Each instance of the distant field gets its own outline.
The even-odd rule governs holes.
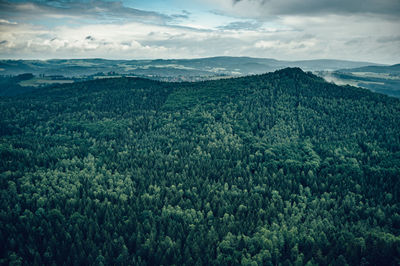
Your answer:
[[[116,78],[120,78],[123,76],[119,75],[114,75],[112,76],[95,76],[92,78],[97,79],[101,79]]]
[[[24,87],[36,87],[45,85],[58,84],[65,84],[72,83],[75,81],[73,80],[68,79],[60,80],[55,80],[43,78],[33,78],[33,79],[21,81],[19,84],[20,85]]]
[[[209,80],[215,80],[226,79],[238,77],[239,76],[226,75],[228,76],[220,76],[210,77]]]
[[[383,79],[400,80],[400,76],[396,76],[388,73],[383,73],[365,72],[349,72],[354,76],[361,77],[378,78]]]

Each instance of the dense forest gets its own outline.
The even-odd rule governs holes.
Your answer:
[[[297,68],[289,68],[271,73],[240,78],[190,83],[169,83],[136,78],[124,78],[88,81],[37,89],[32,92],[12,97],[0,97],[0,242],[0,265],[297,265],[400,265],[400,100],[354,87],[333,85]]]
[[[33,75],[29,73],[24,73],[26,74],[22,74],[15,76],[0,76],[0,97],[3,96],[13,96],[26,93],[31,91],[35,89],[35,88],[31,86],[27,86],[23,87],[19,83],[23,81],[28,80],[34,77]]]

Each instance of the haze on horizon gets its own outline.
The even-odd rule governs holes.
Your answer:
[[[193,58],[219,56],[245,56],[293,60],[328,58],[394,64],[400,62],[400,1],[396,0],[248,0],[195,0],[191,1],[177,0],[157,0],[153,1],[133,0],[56,0],[52,1],[38,0],[0,0],[0,58],[5,59],[99,58],[114,59],[150,59]]]

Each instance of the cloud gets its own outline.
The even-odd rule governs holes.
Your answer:
[[[174,14],[170,15],[171,18],[180,20],[183,19],[189,19],[191,15],[191,12],[190,12],[186,10],[182,10],[180,14]]]
[[[98,24],[86,25],[78,27],[71,27],[65,26],[48,29],[30,25],[20,25],[12,30],[0,26],[0,40],[8,40],[0,48],[0,57],[5,58],[76,58],[85,57],[128,58],[159,58],[164,57],[169,53],[174,56],[178,47],[174,47],[174,52],[170,51],[162,45],[162,42],[174,35],[178,35],[187,30],[170,28],[165,26],[150,25],[137,22],[131,22],[123,24]],[[147,34],[152,31],[157,32],[153,37],[149,38]],[[151,42],[145,45],[146,40]]]
[[[256,21],[235,21],[223,26],[219,26],[218,28],[222,30],[255,30],[261,28],[263,25],[263,23]]]
[[[70,1],[57,0],[53,1],[25,1],[13,2],[2,0],[0,0],[0,16],[4,18],[10,18],[27,21],[38,20],[39,17],[56,18],[71,18],[79,20],[85,19],[106,20],[113,21],[128,20],[149,21],[161,23],[172,19],[173,17],[151,11],[146,11],[133,8],[127,7],[120,1],[107,1],[103,0],[83,1],[74,0]]]
[[[392,54],[399,54],[399,47],[388,43],[378,43],[379,38],[393,35],[392,30],[377,31],[378,26],[373,27],[376,22],[370,19],[370,24],[360,23],[369,27],[377,32],[375,37],[360,38],[357,45],[348,43],[352,38],[356,39],[358,34],[363,37],[366,33],[358,27],[347,29],[348,24],[356,25],[350,18],[346,19],[328,16],[315,24],[315,19],[304,19],[292,17],[284,19],[282,23],[289,27],[297,26],[307,30],[285,31],[266,31],[255,28],[251,29],[252,21],[249,25],[241,24],[233,24],[232,28],[249,28],[243,31],[219,29],[211,30],[203,30],[187,27],[150,24],[142,22],[130,22],[118,24],[111,23],[83,25],[78,27],[67,25],[50,29],[31,25],[0,25],[0,40],[7,40],[0,48],[0,58],[75,58],[100,57],[114,59],[125,59],[186,58],[216,56],[222,55],[233,56],[243,55],[258,57],[267,57],[288,60],[323,58],[334,58],[375,61],[382,62],[394,60]],[[337,32],[333,31],[331,23],[340,19],[340,23],[336,22]],[[385,29],[391,29],[387,24]]]
[[[248,56],[294,60],[324,58],[332,58],[389,63],[396,63],[400,58],[393,56],[400,54],[400,48],[395,37],[392,42],[387,36],[397,36],[394,22],[377,23],[379,21],[370,18],[331,16],[309,18],[289,16],[281,19],[280,23],[286,27],[298,29],[289,31],[266,31],[262,28],[251,27],[252,21],[247,24],[236,24],[230,25],[231,30],[220,29],[204,30],[188,27],[151,24],[143,22],[108,23],[73,26],[66,25],[53,28],[42,27],[26,24],[10,25],[6,24],[0,25],[0,40],[8,40],[0,45],[0,58],[78,58],[99,57],[113,59],[189,58],[225,55],[230,56]],[[234,28],[247,28],[247,30],[234,30]]]
[[[392,35],[390,36],[385,36],[378,38],[378,40],[377,41],[381,43],[385,43],[400,42],[400,35]]]
[[[7,20],[3,19],[0,19],[0,24],[6,24],[15,25],[18,23],[14,22],[11,22]]]
[[[331,58],[388,63],[398,63],[400,58],[399,32],[400,22],[392,16],[396,9],[383,12],[390,1],[383,0],[379,13],[368,13],[371,7],[364,7],[354,11],[353,4],[343,3],[343,7],[334,6],[344,0],[332,1],[331,7],[322,7],[313,0],[289,0],[285,3],[274,0],[265,1],[257,0],[201,0],[207,11],[199,12],[184,5],[165,11],[170,15],[128,7],[122,2],[96,0],[92,1],[23,1],[13,2],[0,0],[0,58],[65,58],[100,57],[112,59],[167,58],[187,58],[225,55],[230,56],[247,56],[294,60],[324,58]],[[378,4],[376,0],[365,0],[366,4],[373,3]],[[292,3],[294,7],[286,6],[286,3]],[[319,0],[324,4],[327,0]],[[306,8],[312,4],[316,6]],[[296,5],[300,6],[296,12]]]
[[[256,19],[260,21],[273,21],[283,16],[309,16],[318,17],[328,15],[356,16],[361,15],[378,16],[384,19],[389,19],[399,21],[400,13],[400,0],[193,0],[211,7],[213,13],[226,16],[243,19]]]
[[[253,14],[257,16],[284,15],[301,15],[344,14],[377,14],[393,16],[398,18],[400,15],[400,1],[396,0],[316,0],[247,0],[217,0],[222,8],[228,11],[234,9],[244,10],[246,8],[250,11],[257,11]],[[250,12],[242,12],[247,14]]]

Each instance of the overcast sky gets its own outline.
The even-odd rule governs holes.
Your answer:
[[[180,58],[192,58],[218,56],[247,56],[290,60],[313,59],[342,59],[391,64],[400,63],[400,0],[194,0],[125,0],[121,1],[103,0],[57,0],[53,1],[39,0],[0,0],[0,58],[19,59],[83,58],[129,59]]]

